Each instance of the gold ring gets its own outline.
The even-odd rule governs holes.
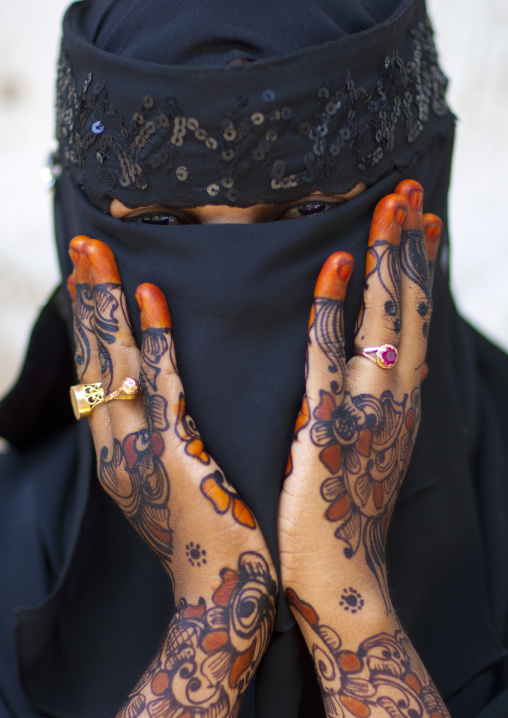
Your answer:
[[[70,396],[74,414],[77,420],[90,415],[95,407],[101,403],[106,403],[115,399],[129,400],[135,397],[141,390],[139,382],[131,377],[127,377],[118,389],[105,396],[103,386],[101,382],[75,385],[70,387]]]
[[[384,344],[384,345],[372,347],[356,347],[354,350],[354,355],[363,356],[384,369],[390,369],[394,367],[398,359],[398,351],[396,347],[390,344]]]

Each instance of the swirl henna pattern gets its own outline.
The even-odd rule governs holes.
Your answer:
[[[390,718],[445,718],[448,713],[441,698],[403,630],[399,627],[393,633],[383,632],[369,637],[362,641],[356,650],[345,649],[341,637],[330,627],[320,623],[319,616],[313,607],[302,600],[292,588],[288,588],[285,593],[286,599],[307,625],[312,629],[313,637],[311,651],[321,689],[326,715],[342,718],[367,718],[371,715]]]
[[[130,694],[126,703],[119,713],[119,718],[132,718],[148,715],[152,718],[171,716],[183,718],[224,718],[237,715],[243,695],[269,642],[274,624],[276,588],[265,559],[257,553],[245,552],[239,556],[237,569],[223,568],[220,573],[221,583],[213,594],[209,607],[202,597],[196,606],[181,601],[161,650],[141,681]]]
[[[109,393],[113,387],[113,369],[111,357],[108,345],[113,345],[119,326],[119,321],[116,315],[121,310],[125,322],[129,324],[128,312],[122,294],[120,300],[115,296],[120,285],[113,283],[102,283],[91,288],[89,284],[79,284],[75,286],[76,298],[76,309],[74,318],[75,361],[78,371],[78,378],[81,380],[90,364],[91,352],[90,336],[94,336],[96,343],[105,393]]]

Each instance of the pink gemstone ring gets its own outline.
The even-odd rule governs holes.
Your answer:
[[[394,367],[398,358],[398,351],[396,347],[390,344],[384,344],[384,345],[372,347],[355,347],[354,354],[358,356],[363,356],[384,369],[390,369]]]

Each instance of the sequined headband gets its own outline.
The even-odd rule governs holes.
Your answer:
[[[360,181],[371,184],[392,168],[406,166],[417,151],[423,151],[434,134],[450,135],[455,121],[444,99],[447,81],[439,67],[431,26],[422,0],[409,4],[391,23],[342,40],[271,61],[221,68],[200,69],[159,65],[127,59],[95,49],[80,33],[81,4],[72,5],[66,15],[57,82],[57,116],[58,160],[96,205],[106,208],[112,196],[131,207],[153,203],[186,206],[235,203],[241,207],[258,202],[281,202],[295,199],[315,190],[331,192],[347,191]]]

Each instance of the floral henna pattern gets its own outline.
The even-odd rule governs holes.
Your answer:
[[[368,394],[355,395],[343,389],[343,381],[337,381],[338,372],[331,372],[333,377],[328,390],[320,390],[318,405],[313,409],[310,430],[310,441],[318,448],[320,461],[328,473],[320,488],[322,498],[326,503],[325,518],[335,525],[335,537],[344,543],[344,556],[350,560],[362,546],[366,562],[376,579],[387,606],[389,601],[385,570],[384,554],[385,540],[390,517],[412,452],[419,421],[420,409],[418,388],[398,402],[391,390],[385,390],[380,397]],[[380,271],[381,262],[391,263],[392,254],[388,243],[383,243],[382,252],[375,248],[376,263],[374,271]],[[316,313],[313,323],[317,331],[322,331],[326,324],[318,315],[324,311],[330,316],[326,303],[320,300],[315,303]],[[386,313],[396,318],[400,313],[398,296],[392,295],[396,311]],[[316,340],[322,351],[329,355],[326,344],[317,334]]]
[[[440,696],[403,631],[399,628],[393,633],[380,633],[367,638],[361,642],[357,650],[350,650],[343,647],[341,637],[331,628],[321,624],[318,615],[312,606],[301,599],[292,588],[288,588],[285,593],[287,600],[314,632],[314,639],[311,651],[321,689],[326,715],[344,718],[367,718],[371,715],[402,718],[446,718],[449,714]]]
[[[220,470],[216,470],[214,473],[207,476],[201,481],[201,490],[203,494],[212,504],[217,513],[222,514],[231,511],[232,516],[237,523],[247,528],[252,529],[256,529],[256,522],[253,515],[234,489],[226,480],[224,476]]]
[[[271,576],[265,559],[257,553],[247,552],[239,557],[237,569],[223,568],[220,574],[221,581],[208,607],[203,597],[194,606],[182,600],[173,619],[167,636],[159,654],[130,696],[119,714],[120,718],[177,716],[181,718],[224,718],[237,715],[245,691],[267,646],[272,632],[275,613],[276,585]]]

